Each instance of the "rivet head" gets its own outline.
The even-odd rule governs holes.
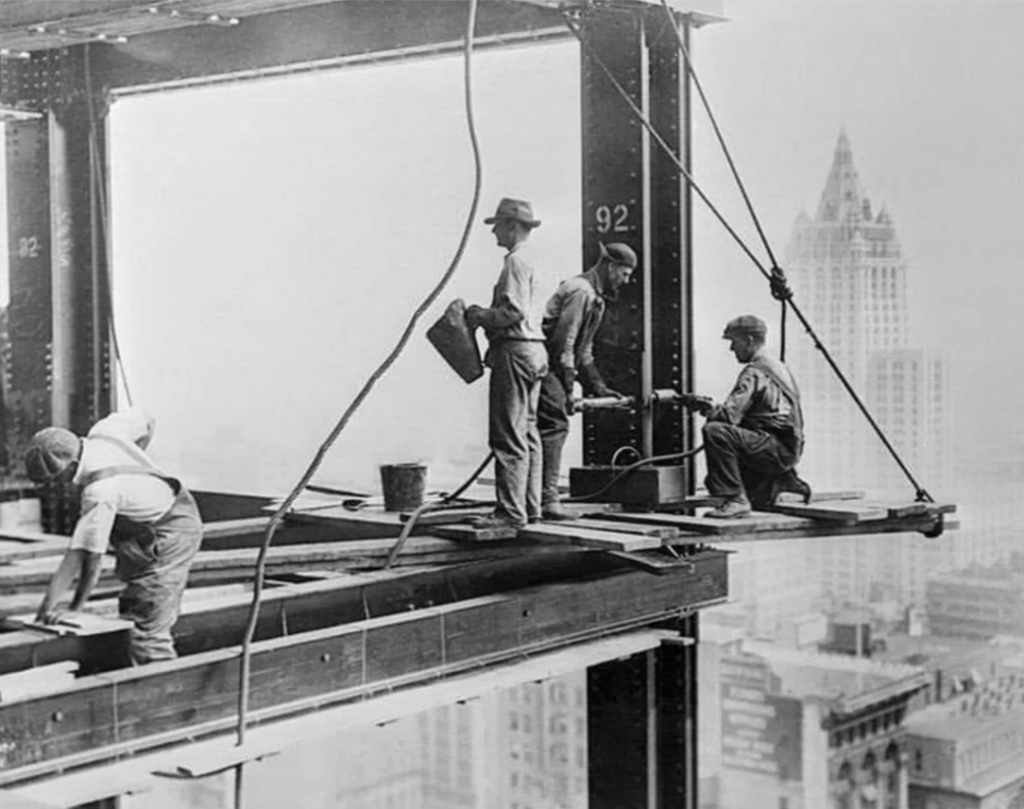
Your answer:
[[[330,653],[323,653],[320,658],[322,663],[327,663],[331,661],[332,657]]]
[[[63,721],[64,716],[62,711],[57,710],[52,713],[51,718],[53,722],[59,722]]]

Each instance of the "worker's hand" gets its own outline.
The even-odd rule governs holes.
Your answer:
[[[470,305],[465,312],[465,319],[468,326],[472,329],[481,325],[481,318],[484,308],[478,305]]]
[[[609,398],[625,399],[626,397],[621,393],[611,388],[602,382],[601,384],[595,385],[593,392],[593,396],[600,398],[611,397]]]
[[[39,609],[35,617],[36,623],[47,625],[51,625],[56,624],[75,614],[63,608],[57,607],[52,607],[48,604],[44,603]]]
[[[567,399],[571,401],[573,397],[574,386],[577,376],[577,372],[575,368],[567,368],[563,367],[559,372],[559,376],[566,393]]]

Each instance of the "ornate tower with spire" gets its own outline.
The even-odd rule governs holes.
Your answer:
[[[884,206],[875,213],[855,169],[850,143],[845,130],[840,133],[831,168],[813,219],[804,211],[797,218],[787,252],[787,270],[802,307],[824,343],[853,386],[862,396],[866,391],[872,354],[906,348],[907,338],[906,265],[894,224]],[[812,439],[808,443],[805,471],[821,486],[868,486],[872,485],[870,441],[865,422],[831,370],[807,340],[793,341],[793,353],[789,359],[801,383]]]
[[[813,219],[804,211],[797,218],[787,250],[786,267],[797,299],[821,340],[923,487],[936,497],[948,489],[951,479],[950,449],[949,382],[943,358],[923,349],[908,347],[907,266],[893,220],[883,205],[875,211],[860,182],[846,131],[840,132],[832,164]],[[788,360],[801,384],[807,428],[807,449],[801,471],[817,490],[853,487],[887,493],[906,493],[910,485],[810,340],[794,339]],[[864,539],[818,547],[823,586],[834,603],[864,605],[873,595],[897,598],[902,603],[923,603],[925,579],[933,570],[953,567],[955,539],[877,543]],[[929,543],[930,554],[923,554],[921,542]]]

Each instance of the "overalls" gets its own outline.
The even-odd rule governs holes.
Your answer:
[[[138,464],[109,467],[89,475],[82,485],[118,475],[140,474],[151,475],[165,481],[177,495],[170,509],[153,523],[143,523],[117,515],[111,535],[111,546],[116,557],[116,575],[126,585],[119,598],[119,611],[122,618],[134,622],[129,634],[129,655],[134,665],[177,657],[170,631],[177,620],[190,566],[202,541],[202,521],[195,500],[180,481],[157,470],[149,459],[137,448],[114,437],[102,434],[90,436],[88,440],[101,440],[117,446]]]

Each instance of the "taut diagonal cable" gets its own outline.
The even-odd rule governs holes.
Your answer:
[[[921,486],[820,339],[798,305],[792,299],[792,293],[786,285],[780,270],[775,266],[771,272],[762,264],[696,182],[689,171],[606,65],[594,51],[571,16],[567,14],[563,16],[566,24],[611,83],[649,134],[675,165],[680,174],[706,205],[770,284],[776,297],[782,294],[811,339],[882,443],[913,487],[918,501],[934,502],[929,493]]]

